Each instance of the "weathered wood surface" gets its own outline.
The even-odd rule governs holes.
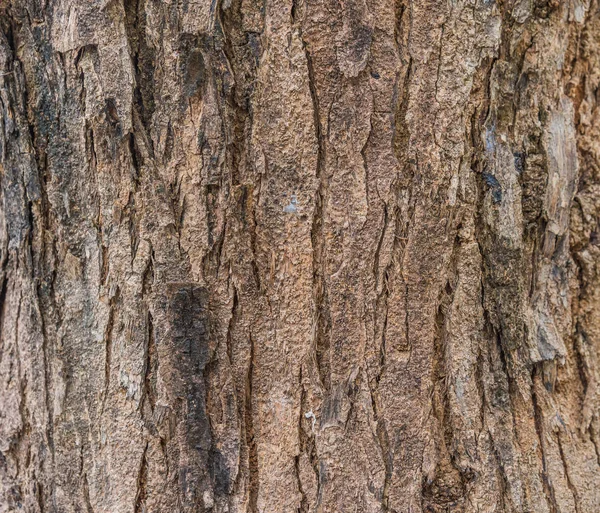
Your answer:
[[[71,513],[213,512],[217,513],[482,512],[586,513],[600,511],[600,11],[597,0],[2,0],[0,4],[0,512]]]

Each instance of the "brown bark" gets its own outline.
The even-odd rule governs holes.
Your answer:
[[[3,0],[0,9],[0,512],[71,513],[213,512],[217,513],[436,512],[599,512],[600,508],[600,7],[595,0]]]

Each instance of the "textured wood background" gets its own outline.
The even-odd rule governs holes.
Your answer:
[[[594,0],[0,0],[0,512],[63,513],[287,513],[598,512],[600,504],[600,6]]]

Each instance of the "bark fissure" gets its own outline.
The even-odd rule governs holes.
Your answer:
[[[146,456],[148,449],[148,442],[143,451],[140,463],[139,471],[137,479],[137,486],[136,500],[134,509],[134,513],[142,513],[146,511],[147,506],[146,505],[147,493],[148,465]]]
[[[558,513],[558,508],[556,499],[554,489],[548,475],[546,450],[544,440],[545,435],[543,425],[543,418],[538,403],[537,394],[535,390],[535,376],[538,371],[534,366],[532,373],[532,389],[533,411],[537,436],[540,446],[540,451],[542,465],[543,481],[546,497],[551,513]]]
[[[246,376],[244,417],[245,435],[245,439],[248,450],[248,477],[249,481],[248,488],[248,511],[251,513],[258,513],[258,505],[257,505],[259,489],[259,465],[253,418],[254,414],[253,399],[252,392],[253,386],[254,358],[254,342],[250,334],[250,350],[248,370]]]
[[[564,453],[563,445],[561,439],[561,435],[559,432],[556,438],[560,456],[562,463],[568,487],[572,494],[576,513],[580,513],[580,502],[577,490],[573,482],[572,482],[568,464]]]

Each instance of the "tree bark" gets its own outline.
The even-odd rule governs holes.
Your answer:
[[[586,513],[600,510],[600,10],[597,0],[4,0],[0,5],[0,513],[179,513],[484,512]]]

